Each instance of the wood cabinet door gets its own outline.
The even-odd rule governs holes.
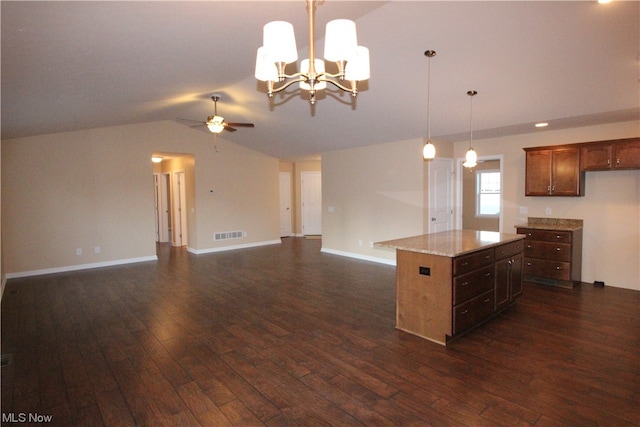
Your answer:
[[[635,169],[640,168],[640,140],[636,140],[634,141],[615,143],[613,147],[614,148],[615,168],[618,169]]]
[[[495,311],[498,311],[505,307],[509,304],[511,298],[509,286],[509,279],[511,267],[511,259],[508,258],[495,262],[495,286],[494,290],[495,300]]]
[[[513,301],[520,296],[523,292],[523,273],[524,257],[521,253],[513,257],[511,266],[510,283],[511,301]]]
[[[551,172],[552,150],[535,150],[535,151],[526,151],[526,171],[525,194],[527,196],[546,196],[550,195],[551,185]]]
[[[553,150],[552,161],[551,195],[558,196],[581,196],[581,188],[580,151],[577,147],[575,148],[565,148]]]
[[[612,144],[595,144],[587,146],[581,148],[581,170],[585,171],[602,170],[607,170],[612,168]]]

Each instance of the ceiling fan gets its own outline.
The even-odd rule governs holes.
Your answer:
[[[177,118],[178,121],[197,123],[189,127],[207,126],[210,132],[217,134],[225,130],[233,132],[237,131],[236,127],[254,127],[254,123],[237,123],[225,122],[224,118],[217,115],[217,103],[220,99],[220,95],[215,94],[210,97],[214,103],[214,115],[208,117],[206,122],[194,120]]]

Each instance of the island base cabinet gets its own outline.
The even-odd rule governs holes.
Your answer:
[[[494,291],[489,291],[473,298],[466,302],[455,306],[454,311],[454,335],[465,331],[487,319],[494,313]]]
[[[512,304],[522,292],[523,250],[523,238],[513,242],[455,257],[451,257],[397,249],[397,295],[396,328],[446,346],[448,341],[469,331]]]

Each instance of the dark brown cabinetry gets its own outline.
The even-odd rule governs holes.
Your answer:
[[[451,230],[447,231],[375,243],[379,247],[396,248],[397,271],[396,286],[396,328],[444,345],[451,339],[462,335],[511,306],[522,293],[522,265],[524,245],[524,237],[514,234],[469,230]]]
[[[581,149],[581,170],[587,171],[634,169],[640,168],[640,138],[631,138],[631,139],[597,142],[584,145]]]
[[[453,335],[458,334],[481,322],[493,314],[494,310],[494,291],[495,277],[494,264],[495,254],[493,248],[459,257],[453,259]]]
[[[536,148],[525,148],[526,154],[526,165],[525,196],[582,196],[584,189],[584,173],[580,169],[580,148],[574,147],[553,148],[549,147],[540,147]]]
[[[453,336],[459,334],[472,328],[513,303],[522,293],[523,239],[469,255],[454,258],[453,297]]]
[[[495,277],[495,284],[494,288],[495,296],[495,310],[498,311],[508,306],[516,300],[523,293],[522,282],[522,275],[524,258],[522,253],[524,244],[521,240],[498,248],[496,248]]]
[[[552,285],[567,287],[572,287],[581,280],[582,258],[582,227],[570,230],[517,227],[517,234],[525,234],[524,249],[524,261],[523,272],[525,279]]]

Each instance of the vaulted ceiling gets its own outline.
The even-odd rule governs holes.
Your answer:
[[[371,49],[371,77],[353,103],[349,95],[330,90],[312,107],[296,89],[268,100],[265,86],[253,77],[256,50],[262,43],[262,26],[273,20],[287,20],[295,26],[300,58],[307,56],[307,15],[304,1],[120,2],[59,2],[1,1],[2,139],[108,126],[184,118],[203,120],[213,113],[212,93],[222,95],[217,112],[231,122],[255,122],[256,128],[223,133],[224,138],[275,157],[293,159],[338,149],[426,136],[427,84],[427,48],[438,51],[431,63],[431,133],[435,140],[458,141],[469,137],[469,89],[479,91],[473,102],[474,138],[532,132],[534,122],[547,121],[550,129],[639,119],[640,2],[619,0],[603,6],[594,1],[480,1],[325,1],[317,6],[316,17],[318,56],[322,55],[325,23],[338,17],[356,20],[359,43]]]

